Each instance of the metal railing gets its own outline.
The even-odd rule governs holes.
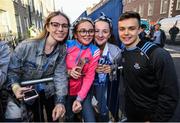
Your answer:
[[[36,84],[41,83],[49,82],[53,81],[53,78],[51,77],[47,78],[46,78],[34,80],[30,80],[21,82],[21,85],[24,86]]]

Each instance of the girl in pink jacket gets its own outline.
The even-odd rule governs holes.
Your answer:
[[[94,35],[94,25],[93,20],[92,22],[90,18],[81,18],[75,22],[73,26],[73,32],[74,40],[69,40],[66,42],[67,46],[67,54],[66,61],[69,77],[69,93],[67,99],[67,105],[66,107],[67,111],[66,116],[66,121],[76,121],[75,116],[74,118],[74,113],[79,113],[82,109],[82,116],[85,122],[95,122],[95,119],[92,106],[91,103],[91,98],[89,92],[94,79],[95,74],[95,70],[97,66],[99,57],[100,57],[100,51],[92,42]]]

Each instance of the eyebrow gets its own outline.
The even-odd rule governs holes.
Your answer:
[[[136,26],[127,26],[129,27],[123,26],[119,26],[119,28],[139,28]]]
[[[94,30],[94,28],[87,29],[85,28],[79,28],[79,30]]]
[[[51,22],[48,23],[56,23],[60,24],[62,23],[58,23],[60,22],[51,21]],[[67,24],[69,23],[63,22],[62,24]]]

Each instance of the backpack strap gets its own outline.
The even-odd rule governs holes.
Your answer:
[[[140,43],[136,46],[139,47],[142,53],[145,54],[145,55],[147,58],[149,60],[151,53],[157,48],[159,47],[155,44],[151,42],[146,42],[140,41]]]

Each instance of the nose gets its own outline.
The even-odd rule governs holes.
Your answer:
[[[101,37],[103,36],[103,32],[101,30],[99,33],[100,38]]]
[[[129,31],[128,33],[128,29],[125,30],[125,35],[128,35]]]
[[[63,28],[61,24],[58,28],[59,31],[63,31]]]
[[[100,31],[96,34],[100,37],[104,36],[103,35],[103,32],[101,31]]]

